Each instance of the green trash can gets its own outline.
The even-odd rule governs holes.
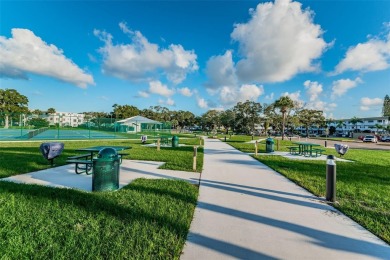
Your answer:
[[[179,147],[179,140],[178,136],[173,136],[172,139],[172,147]]]
[[[274,140],[271,138],[267,138],[266,141],[266,153],[269,153],[274,152]]]
[[[92,191],[113,191],[119,189],[119,174],[120,160],[119,156],[117,152],[114,148],[103,148],[98,154],[97,158],[93,159],[93,166],[92,187]]]

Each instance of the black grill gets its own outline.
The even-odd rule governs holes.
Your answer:
[[[53,159],[61,155],[62,152],[64,148],[64,143],[58,142],[51,142],[49,143],[42,143],[40,146],[40,150],[44,158],[50,161],[51,165],[52,167],[53,165]]]

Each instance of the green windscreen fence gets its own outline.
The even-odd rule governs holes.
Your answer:
[[[0,114],[0,141],[15,140],[41,140],[70,139],[121,139],[125,138],[134,139],[140,139],[142,135],[148,135],[151,139],[161,135],[170,135],[171,131],[171,126],[170,122],[164,122],[157,124],[147,124],[141,123],[139,127],[124,125],[117,122],[122,119],[108,118],[96,118],[81,114],[76,114],[64,113],[36,115],[30,114],[17,114]]]

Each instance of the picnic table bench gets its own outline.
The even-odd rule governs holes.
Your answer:
[[[77,149],[77,151],[88,151],[91,153],[87,153],[68,157],[66,161],[68,163],[74,163],[75,165],[75,172],[76,174],[80,174],[85,172],[88,176],[89,175],[93,173],[93,156],[94,152],[98,152],[102,149],[109,147],[113,148],[118,152],[118,156],[120,160],[120,165],[122,162],[122,157],[130,154],[121,151],[128,149],[131,149],[131,147],[117,146],[96,146],[98,147],[94,147]]]
[[[327,150],[319,148],[318,148],[314,148],[313,147],[312,152],[315,152],[315,156],[317,157],[323,155],[321,154]]]
[[[289,146],[287,147],[289,150],[290,154],[295,155],[299,155],[299,147],[297,146]]]
[[[172,138],[168,136],[160,136],[162,137],[157,138],[155,142],[157,144],[158,139],[160,140],[160,145],[164,145],[168,146],[172,144],[171,143]]]

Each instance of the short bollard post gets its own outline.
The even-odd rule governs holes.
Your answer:
[[[279,140],[277,140],[277,150],[279,150]]]
[[[326,149],[327,145],[327,141],[325,139],[325,144],[324,146]]]
[[[326,169],[326,200],[328,201],[335,202],[336,200],[336,165],[335,158],[332,154],[327,156]]]
[[[160,151],[160,139],[157,139],[157,151]]]
[[[224,140],[226,143],[226,137],[225,135]]]
[[[196,171],[197,157],[197,146],[194,146],[193,162],[193,170]]]
[[[258,141],[256,141],[255,144],[255,156],[259,155],[258,154]]]
[[[254,135],[251,136],[252,140],[254,139]]]
[[[199,137],[199,144],[201,147],[202,143],[202,139],[203,138]]]

